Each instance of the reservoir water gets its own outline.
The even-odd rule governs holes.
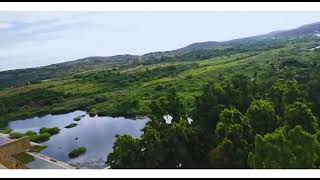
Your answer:
[[[97,169],[104,168],[106,167],[105,163],[107,159],[107,155],[113,150],[113,145],[115,141],[115,136],[127,134],[137,138],[141,136],[142,132],[141,130],[149,119],[147,118],[128,119],[123,117],[89,117],[89,115],[82,111],[75,111],[75,112],[59,115],[50,115],[23,120],[14,121],[9,123],[9,127],[11,128],[16,132],[25,132],[31,130],[37,132],[43,127],[51,128],[54,127],[59,127],[61,130],[59,134],[52,136],[48,142],[41,143],[49,147],[41,152],[43,154],[62,161],[79,166],[80,168]],[[86,147],[87,151],[84,155],[78,156],[80,157],[71,160],[68,156],[69,152],[76,148],[81,147],[81,146]],[[76,127],[68,129],[64,127],[72,123],[78,123]],[[74,118],[79,116],[83,116],[80,121],[74,121]]]

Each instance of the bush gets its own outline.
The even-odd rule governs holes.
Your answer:
[[[30,136],[29,135],[30,141],[38,143],[44,142],[50,140],[51,136],[49,133],[42,133],[38,135],[34,135]]]
[[[55,128],[41,128],[39,133],[41,134],[44,133],[48,133],[52,136],[53,135],[59,134],[60,133],[60,129],[57,127],[53,127]]]
[[[37,135],[37,133],[33,131],[27,131],[25,134],[25,136],[29,136],[28,137],[32,136]]]
[[[0,131],[0,133],[7,134],[9,134],[14,130],[10,128],[5,128],[5,129]]]
[[[25,135],[25,134],[17,132],[14,132],[10,134],[10,138],[13,139],[19,139],[26,136]]]
[[[93,117],[97,115],[97,110],[94,108],[90,110],[89,115],[91,117]]]
[[[75,158],[78,157],[86,152],[86,148],[84,147],[80,147],[80,148],[72,150],[69,154],[70,159],[71,158]]]

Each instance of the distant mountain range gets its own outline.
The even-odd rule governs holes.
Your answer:
[[[213,41],[202,42],[191,44],[183,48],[170,51],[149,53],[141,56],[131,55],[121,55],[106,57],[89,57],[72,61],[56,64],[41,67],[0,72],[0,88],[3,88],[11,86],[22,85],[28,83],[32,83],[45,80],[64,77],[70,75],[90,70],[123,67],[134,65],[144,65],[153,64],[171,61],[194,60],[204,58],[200,54],[204,51],[216,51],[230,48],[229,49],[232,54],[232,49],[239,48],[248,44],[257,43],[257,47],[259,46],[259,42],[269,42],[272,46],[272,41],[281,41],[296,38],[310,36],[320,36],[320,23],[313,23],[289,30],[276,31],[266,34],[256,36],[248,37],[221,42]],[[206,56],[205,58],[210,58],[220,55],[218,54],[220,53],[210,52],[210,56]]]

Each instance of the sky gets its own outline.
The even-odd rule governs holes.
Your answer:
[[[36,67],[68,61],[74,60],[90,56],[109,56],[121,54],[126,54],[141,55],[150,52],[172,50],[181,48],[195,42],[212,41],[222,41],[262,34],[277,30],[284,30],[298,27],[302,25],[316,22],[320,22],[320,12],[78,12],[74,11],[68,12],[11,12],[0,11],[0,71],[25,68]]]

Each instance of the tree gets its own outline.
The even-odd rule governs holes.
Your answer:
[[[117,139],[114,144],[113,148],[113,152],[108,155],[107,162],[108,165],[115,169],[120,168],[124,169],[127,168],[141,168],[143,167],[139,161],[139,154],[140,148],[138,145],[137,140],[128,135],[124,135],[122,136],[118,136]]]
[[[168,102],[167,107],[166,105],[166,110],[167,114],[172,116],[172,122],[179,122],[185,115],[185,113],[184,106],[177,93],[175,89],[171,89],[168,94],[167,96]]]
[[[254,97],[256,97],[258,93],[258,72],[257,71],[255,72],[254,73],[252,81],[252,93]]]
[[[215,132],[218,141],[218,145],[209,152],[208,157],[211,167],[216,168],[247,168],[247,157],[250,150],[250,144],[247,142],[250,142],[252,138],[251,132],[251,128],[245,116],[243,116],[241,112],[234,108],[229,108],[231,109],[226,109],[221,112],[220,117],[220,121],[217,125]]]
[[[300,90],[298,82],[296,80],[292,80],[287,83],[287,90],[288,88],[286,95],[286,103],[291,104],[297,101],[298,101],[302,94]]]
[[[148,123],[143,130],[143,135],[138,140],[126,135],[118,137],[113,147],[114,151],[108,155],[108,159],[107,164],[113,168],[202,168],[207,167],[207,160],[206,156],[209,152],[211,141],[211,137],[194,128],[185,120],[182,120],[178,123],[174,122],[171,124],[159,123],[159,121],[155,121],[154,123]]]
[[[115,112],[116,110],[117,114],[124,115],[130,115],[135,114],[135,111],[137,111],[139,104],[139,100],[136,98],[128,98],[128,99],[118,102],[115,104]]]
[[[232,107],[228,109],[224,109],[220,114],[220,121],[218,124],[216,128],[215,133],[219,140],[222,140],[223,138],[227,138],[233,141],[237,141],[241,139],[245,139],[245,140],[249,141],[253,138],[251,134],[252,134],[252,129],[247,118],[243,115],[240,111],[233,107]]]
[[[244,111],[249,107],[251,102],[254,100],[253,91],[253,84],[250,77],[240,74],[231,77],[230,81],[228,82],[224,88],[226,95],[227,104],[233,105],[234,106],[242,112],[246,112]],[[225,101],[224,104],[226,103]]]
[[[279,123],[279,118],[275,113],[272,103],[266,100],[254,100],[246,113],[246,117],[248,118],[253,129],[253,134],[259,134],[263,135],[274,131]]]
[[[5,104],[0,103],[0,114],[7,113],[7,109],[5,105]]]
[[[305,169],[310,168],[317,168],[320,155],[319,133],[316,135],[311,134],[303,130],[301,126],[297,126],[288,132],[287,132],[286,128],[282,128],[278,129],[274,132],[263,136],[257,134],[255,141],[255,148],[253,152],[249,154],[248,159],[251,168],[259,168],[276,169],[301,168]]]
[[[276,106],[275,109],[277,114],[282,115],[284,114],[285,110],[287,104],[291,104],[301,99],[302,94],[300,90],[298,82],[296,80],[292,80],[288,82],[286,82],[282,80],[278,80],[272,87],[270,93],[270,97],[272,101]]]
[[[162,107],[165,107],[166,103],[166,98],[162,97],[156,100],[153,100],[149,106],[150,110],[151,110],[151,114],[149,115],[153,121],[158,120],[164,122],[164,120],[163,116],[166,115],[166,110]]]
[[[275,110],[276,114],[283,115],[285,110],[285,106],[286,102],[285,95],[287,93],[287,89],[283,82],[279,81],[278,81],[271,87],[270,94],[270,98],[275,106]]]
[[[217,123],[219,119],[219,115],[220,113],[225,107],[224,103],[226,103],[225,100],[225,93],[223,89],[217,84],[213,83],[215,84],[205,84],[202,88],[202,95],[196,98],[195,108],[193,111],[192,116],[192,120],[193,118],[195,124],[203,129],[208,130],[216,129],[215,128]]]
[[[166,95],[166,97],[162,97],[157,100],[152,101],[152,102],[149,107],[151,110],[152,111],[151,116],[155,119],[159,120],[164,121],[163,116],[165,115],[169,115],[173,117],[172,122],[178,122],[183,118],[185,117],[185,112],[184,105],[180,99],[175,89],[171,89]]]
[[[314,133],[318,128],[318,121],[317,117],[313,114],[310,108],[305,104],[301,102],[297,102],[289,106],[285,114],[285,118],[286,122],[291,129],[297,125],[301,125],[303,129],[309,132]]]

